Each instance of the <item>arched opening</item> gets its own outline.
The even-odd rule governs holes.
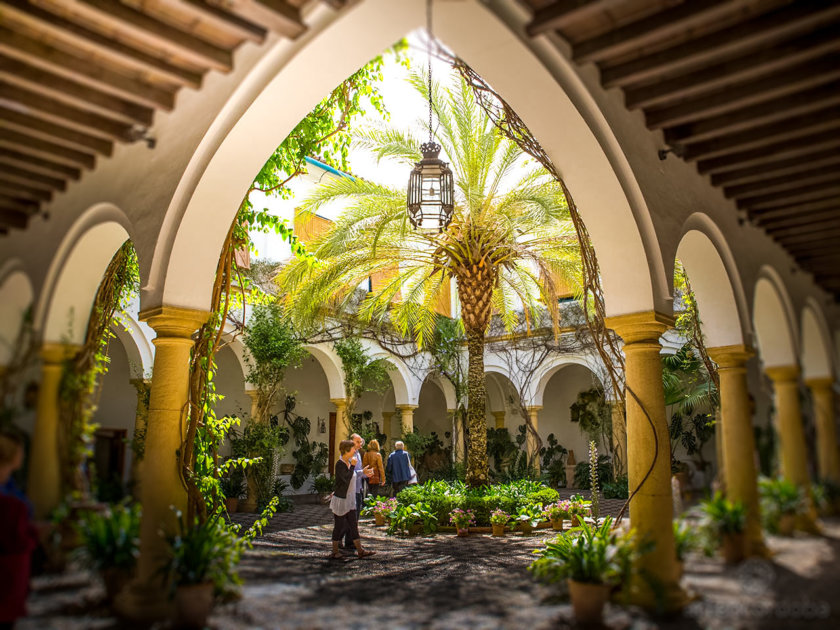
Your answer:
[[[33,304],[34,292],[28,276],[22,271],[14,268],[14,262],[8,266],[8,272],[0,269],[0,366],[7,366],[14,359],[15,350],[24,327],[26,318]]]
[[[756,284],[753,302],[753,321],[760,359],[765,369],[780,366],[798,366],[798,342],[791,303],[780,277],[772,268],[764,266]]]

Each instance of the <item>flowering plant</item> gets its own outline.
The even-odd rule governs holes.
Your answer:
[[[392,512],[397,506],[397,498],[391,498],[390,499],[379,502],[376,503],[373,508],[373,514],[381,516],[386,517],[390,516]]]
[[[474,514],[472,510],[464,510],[460,508],[455,508],[450,513],[450,522],[454,524],[458,529],[463,529],[475,524]]]
[[[566,500],[561,500],[547,506],[544,511],[544,515],[551,521],[556,521],[569,518],[571,513],[572,505],[570,501]]]
[[[492,512],[490,516],[490,520],[491,524],[500,525],[506,525],[512,517],[501,509],[497,509]]]
[[[573,495],[570,499],[570,508],[569,512],[570,516],[583,517],[588,516],[590,513],[591,502],[583,499],[580,495]]]

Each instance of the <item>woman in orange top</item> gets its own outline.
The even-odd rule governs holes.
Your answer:
[[[386,482],[383,462],[380,450],[380,445],[376,439],[373,439],[369,442],[367,450],[363,457],[363,466],[372,468],[374,472],[368,480],[371,495],[378,496]]]

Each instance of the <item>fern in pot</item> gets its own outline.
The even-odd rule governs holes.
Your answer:
[[[745,534],[746,516],[746,508],[742,502],[731,502],[718,491],[712,498],[705,501],[701,505],[701,509],[704,515],[706,529],[721,542],[720,547],[724,560],[728,564],[734,564],[743,560],[745,556],[746,542]]]
[[[762,512],[767,528],[772,531],[776,531],[783,536],[791,536],[795,527],[796,516],[804,512],[806,508],[803,491],[793,482],[783,479],[760,479],[759,484]]]

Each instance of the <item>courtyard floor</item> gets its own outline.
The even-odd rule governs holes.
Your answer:
[[[366,523],[360,528],[364,543],[378,554],[362,561],[350,555],[344,562],[327,560],[332,517],[324,505],[299,505],[293,513],[277,515],[240,566],[244,583],[241,601],[218,607],[209,625],[217,630],[264,629],[401,628],[462,629],[540,629],[573,627],[571,608],[560,589],[537,585],[527,572],[533,550],[552,534],[546,531],[525,538],[517,533],[502,540],[479,534],[462,540],[450,534],[408,539],[394,538]],[[609,628],[744,628],[755,629],[840,628],[840,519],[825,519],[823,537],[770,538],[768,542],[775,555],[769,561],[754,560],[730,569],[713,558],[693,557],[686,563],[685,587],[700,595],[677,619],[654,621],[641,611],[608,606],[605,622]],[[123,628],[119,622],[109,617],[101,602],[102,590],[96,579],[81,571],[37,578],[30,605],[31,617],[19,623],[19,630]],[[236,520],[247,522],[247,515],[236,515]]]

